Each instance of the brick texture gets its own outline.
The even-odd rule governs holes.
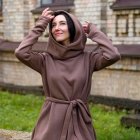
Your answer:
[[[38,86],[42,85],[41,78],[40,74],[26,66],[18,61],[15,57],[13,53],[0,53],[0,70],[1,68],[0,75],[0,82],[17,85],[26,86],[33,86],[37,85]]]
[[[130,10],[113,11],[110,7],[115,0],[74,0],[75,8],[71,12],[77,16],[79,20],[83,23],[87,21],[91,22],[97,25],[97,27],[107,34],[113,41],[114,44],[140,44],[140,38],[139,40],[140,34],[140,9]],[[93,73],[93,80],[91,94],[94,95],[103,95],[117,97],[133,99],[140,99],[140,94],[139,96],[140,90],[140,58],[135,58],[123,57],[122,60],[106,69],[99,72]],[[36,20],[39,15],[33,15],[30,11],[41,5],[40,4],[40,0],[29,0],[31,1],[25,0],[3,0],[3,13],[0,22],[0,38],[17,42],[22,40],[23,38],[34,25]],[[0,82],[11,83],[17,85],[23,85],[27,86],[34,85],[42,85],[42,83],[40,75],[23,64],[17,60],[12,52],[0,52]],[[44,36],[47,33],[45,32],[43,36],[38,40],[41,41],[48,41]],[[87,44],[91,44],[94,43],[88,40]]]

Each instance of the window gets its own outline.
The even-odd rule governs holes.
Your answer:
[[[38,8],[32,10],[31,12],[34,14],[41,14],[43,10],[47,7],[50,7],[52,11],[53,10],[61,10],[59,9],[64,10],[70,12],[74,7],[74,0],[41,0],[40,3],[40,7],[36,7]]]
[[[0,0],[0,11],[2,11],[2,0]]]
[[[59,6],[62,5],[60,6],[69,5],[73,5],[73,0],[41,0],[41,6],[48,6],[46,5],[51,6]]]
[[[137,38],[138,37],[140,36],[140,15],[139,14],[135,14],[137,15],[134,15],[134,34]]]
[[[0,22],[4,21],[3,20],[2,15],[2,0],[0,0]]]
[[[53,0],[41,0],[41,5],[43,5],[52,4],[53,2]]]
[[[117,15],[117,17],[116,21],[117,19],[116,24],[116,35],[119,37],[124,37],[128,36],[128,15]]]

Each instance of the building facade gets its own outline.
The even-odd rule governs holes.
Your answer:
[[[88,21],[96,24],[98,28],[102,30],[113,42],[114,46],[118,48],[122,56],[122,60],[115,64],[103,70],[94,73],[93,76],[91,95],[100,96],[128,99],[135,100],[140,100],[140,35],[140,0],[75,0],[29,0],[1,0],[0,9],[1,10],[0,15],[0,81],[1,85],[12,84],[13,86],[17,85],[22,86],[41,86],[42,84],[41,78],[39,74],[29,68],[17,60],[14,55],[14,51],[15,49],[26,35],[30,29],[34,26],[36,21],[45,7],[49,7],[53,10],[63,9],[77,16],[81,23]],[[34,49],[38,48],[41,52],[44,48],[47,41],[48,31],[46,30],[43,35],[39,38],[39,42],[35,45]],[[95,46],[89,39],[87,42],[87,46],[91,48]]]

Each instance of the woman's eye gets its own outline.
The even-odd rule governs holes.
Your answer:
[[[61,25],[65,25],[67,23],[62,22],[64,23],[61,23]]]
[[[63,25],[61,26],[66,25],[66,22],[61,22],[58,24],[54,24],[56,23],[52,24],[52,28],[57,27],[55,26],[59,26]]]
[[[53,24],[52,23],[52,27],[55,27],[57,25]]]

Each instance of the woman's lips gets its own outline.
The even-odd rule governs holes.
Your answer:
[[[55,36],[58,36],[62,34],[62,33],[57,32],[56,34],[55,32]]]

